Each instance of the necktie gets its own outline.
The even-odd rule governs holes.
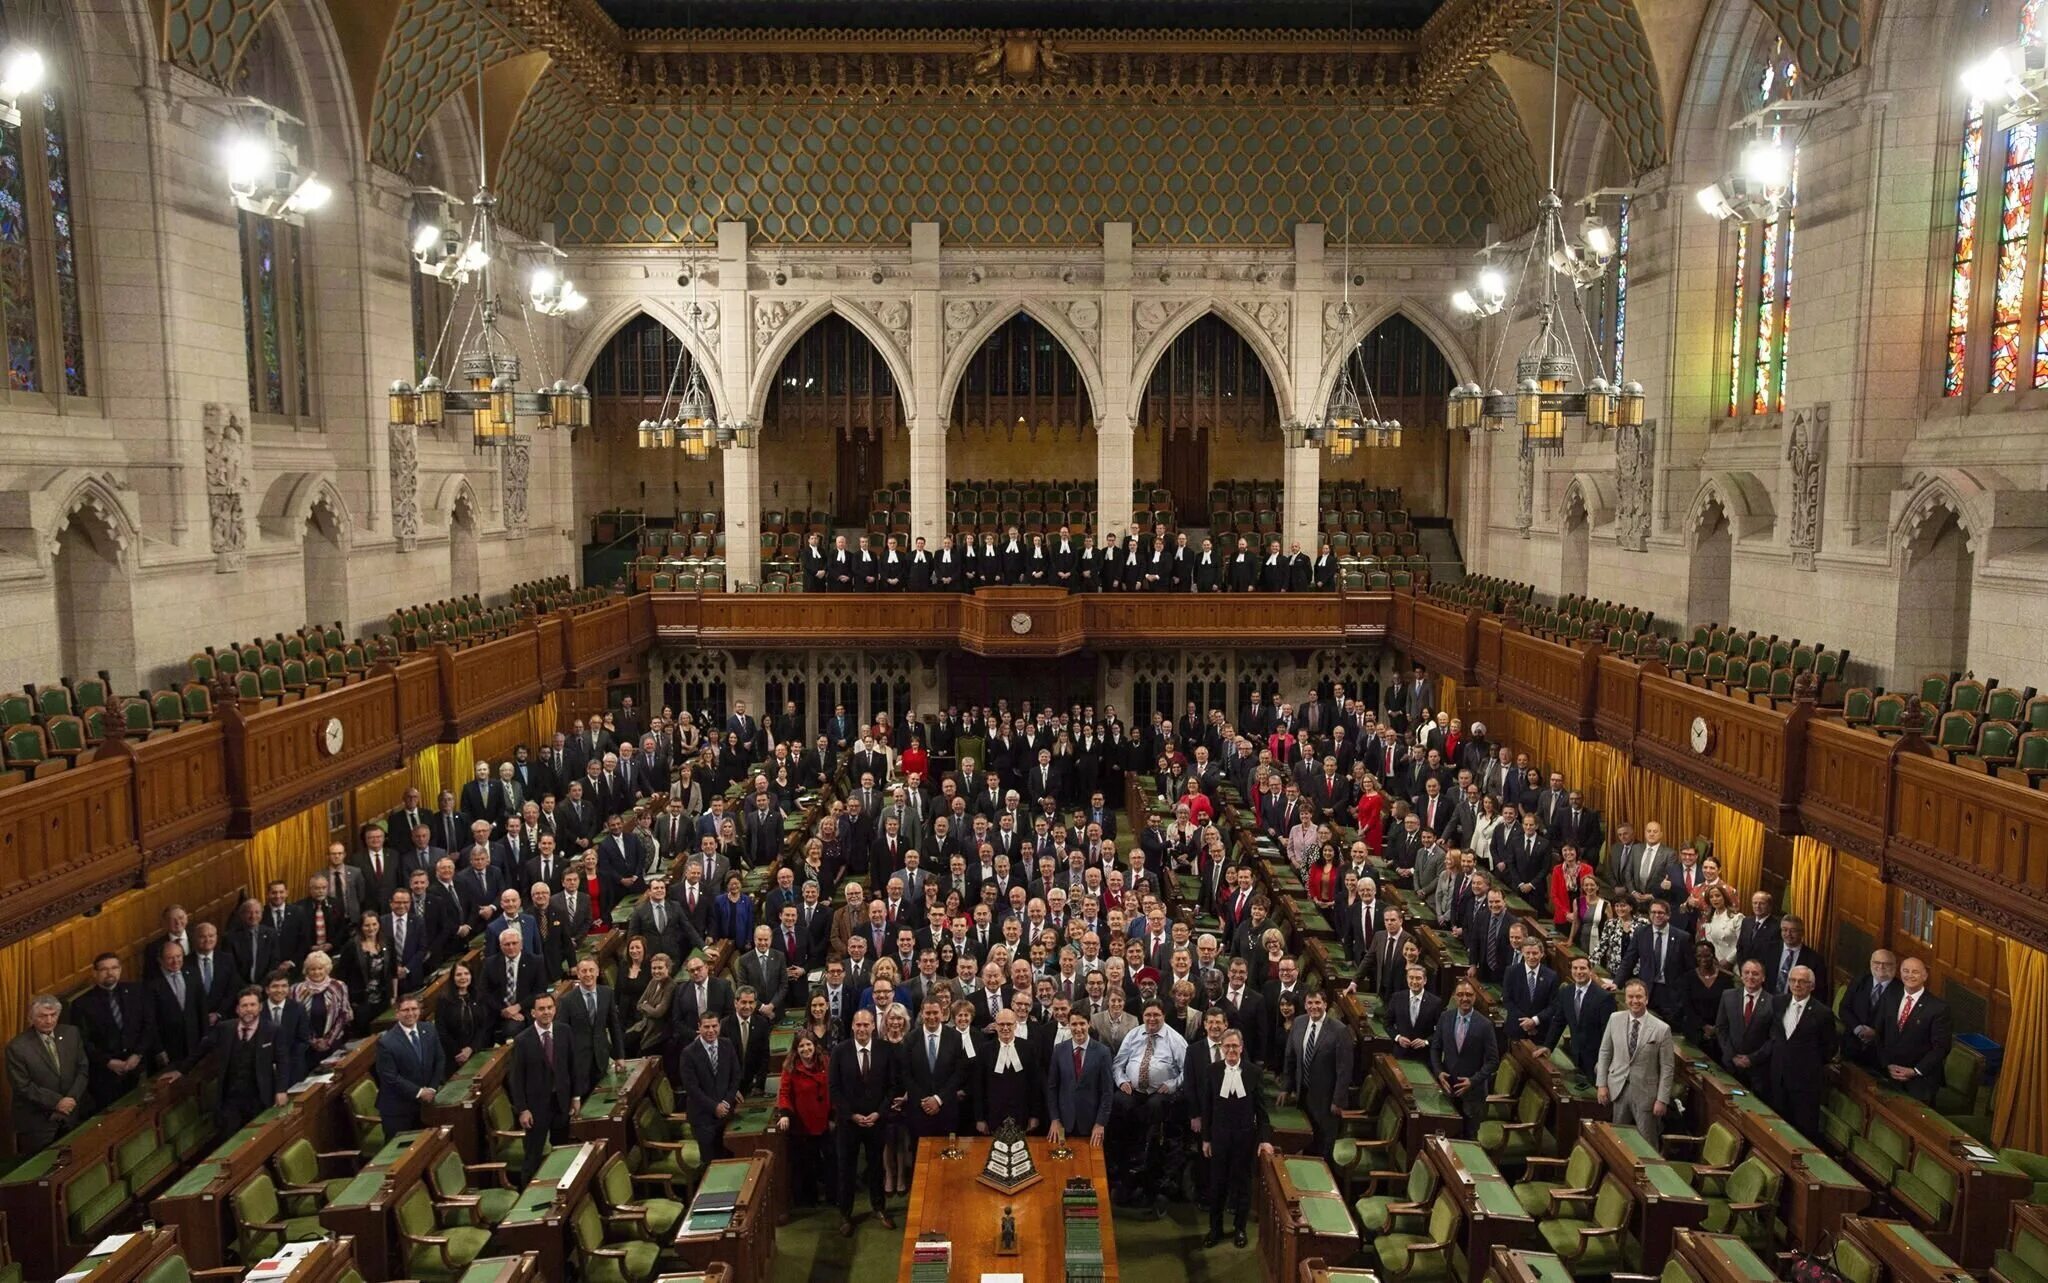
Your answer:
[[[282,1007],[274,1004],[270,1009],[272,1022],[274,1028],[281,1027],[282,1019]]]
[[[928,1068],[935,1072],[936,1068],[936,1060],[938,1053],[938,1035],[934,1033],[928,1033],[927,1046]]]
[[[718,1045],[714,1042],[704,1044],[711,1070],[715,1074],[717,1069],[718,1053]]]
[[[372,853],[372,860],[373,876],[381,882],[383,874],[381,851]]]
[[[1655,950],[1657,963],[1657,979],[1661,980],[1664,973],[1664,969],[1666,945],[1666,936],[1663,930],[1659,929],[1656,934],[1656,946]]]
[[[544,1028],[539,1031],[540,1044],[542,1049],[544,1061],[547,1065],[552,1077],[553,1065],[551,1028]]]
[[[1150,1073],[1157,1037],[1156,1033],[1148,1031],[1145,1045],[1142,1052],[1138,1069],[1138,1087],[1143,1088],[1150,1088]]]
[[[1907,1026],[1917,996],[1908,994],[1902,1002],[1899,1017],[1899,1022],[1898,1026],[1901,1031]]]
[[[1318,1022],[1311,1022],[1307,1028],[1304,1044],[1303,1057],[1304,1063],[1313,1059],[1319,1028]]]
[[[1575,987],[1574,1014],[1575,1018],[1582,1012],[1583,1002],[1586,991],[1584,987]]]
[[[861,1076],[865,1079],[869,1072],[869,1048],[863,1044],[859,1049],[859,1064]]]
[[[748,1045],[749,1045],[752,1019],[736,1023],[739,1036],[739,1048],[744,1062]]]
[[[410,1048],[416,1062],[420,1059],[420,1050],[417,1027],[408,1030],[408,1040]],[[246,1029],[244,1035],[245,1039],[247,1035]]]
[[[587,1011],[594,1024],[595,1018],[595,994],[594,990],[585,990],[584,995]]]
[[[1627,1042],[1627,1049],[1629,1057],[1633,1059],[1636,1054],[1639,1040],[1640,1018],[1631,1017]]]
[[[1744,1024],[1746,1029],[1753,1018],[1756,1002],[1755,993],[1749,993],[1745,999]]]
[[[239,1026],[239,1040],[244,1043],[248,1042],[250,1038],[252,1030],[247,1026]],[[415,1053],[417,1049],[415,1044]]]
[[[405,949],[405,937],[407,916],[401,915],[394,920],[395,949],[402,957]]]
[[[1782,992],[1788,990],[1789,980],[1789,972],[1793,966],[1794,950],[1788,946],[1784,951],[1778,975],[1778,989]]]
[[[44,1048],[53,1066],[62,1069],[55,1037],[50,1034],[43,1034],[41,1038]]]
[[[1458,1050],[1462,1050],[1466,1040],[1469,1017],[1462,1013],[1458,1019],[1457,1023],[1455,1043]]]
[[[665,928],[665,906],[658,902],[652,906],[654,923],[656,933],[660,934]]]
[[[212,960],[210,955],[203,955],[199,958],[201,985],[203,990],[210,992],[212,988]]]
[[[186,999],[184,980],[182,972],[170,973],[168,977],[174,997],[181,1008],[185,1005]]]

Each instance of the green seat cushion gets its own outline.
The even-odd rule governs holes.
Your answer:
[[[646,1228],[651,1238],[657,1241],[666,1241],[672,1236],[676,1226],[687,1209],[682,1203],[664,1198],[648,1198],[640,1204],[646,1211]]]
[[[1521,1181],[1514,1186],[1514,1195],[1518,1204],[1527,1215],[1539,1219],[1551,1215],[1550,1195],[1555,1191],[1568,1187],[1559,1182]]]
[[[2048,1276],[2048,1241],[2030,1231],[2020,1233],[2011,1244],[2011,1251],[2019,1259],[2027,1264],[2038,1274]]]
[[[1992,1273],[2012,1283],[2048,1283],[2048,1276],[2012,1251],[2005,1248],[1997,1248],[1994,1253]]]
[[[1407,1205],[1406,1195],[1394,1196],[1370,1196],[1356,1200],[1353,1206],[1359,1224],[1367,1235],[1377,1238],[1396,1232],[1419,1233],[1425,1226],[1427,1209],[1398,1214],[1392,1209]]]
[[[1849,1147],[1851,1155],[1885,1183],[1889,1183],[1898,1167],[1895,1160],[1865,1137],[1855,1136],[1850,1139]]]
[[[487,1230],[459,1226],[442,1229],[439,1234],[447,1239],[447,1260],[453,1264],[444,1263],[439,1248],[429,1245],[414,1245],[407,1253],[407,1262],[412,1272],[420,1277],[447,1277],[455,1270],[460,1270],[476,1259],[488,1246],[491,1237]]]
[[[123,1185],[110,1182],[83,1200],[70,1199],[70,1212],[67,1219],[73,1240],[87,1239],[128,1203],[128,1192]]]
[[[618,1244],[607,1244],[607,1248],[617,1248],[624,1252],[624,1261],[609,1257],[593,1258],[586,1261],[583,1277],[587,1283],[637,1283],[650,1277],[658,1263],[661,1246],[655,1242],[632,1241]]]
[[[496,1225],[505,1218],[517,1201],[518,1192],[510,1189],[488,1189],[479,1192],[480,1201],[476,1209],[479,1219],[486,1225]]]
[[[1379,1237],[1373,1242],[1382,1266],[1390,1274],[1413,1280],[1443,1279],[1448,1273],[1448,1254],[1441,1252],[1430,1253],[1418,1258],[1412,1255],[1414,1248],[1432,1242],[1426,1234],[1393,1233]]]
[[[1929,1185],[1910,1172],[1900,1171],[1895,1175],[1890,1191],[1930,1223],[1940,1223],[1946,1221],[1951,1204]]]

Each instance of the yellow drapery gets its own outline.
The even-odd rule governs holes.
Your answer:
[[[551,742],[559,720],[559,692],[551,692],[540,703],[480,730],[456,744],[434,744],[423,747],[407,765],[354,790],[351,800],[358,825],[382,818],[401,805],[407,787],[419,788],[423,808],[437,810],[438,793],[445,787],[457,793],[471,777],[477,759],[493,763],[509,759],[521,744],[536,752]]]
[[[1832,941],[1832,895],[1838,854],[1833,847],[1809,836],[1801,836],[1792,839],[1792,868],[1786,894],[1786,909],[1804,920],[1806,938],[1815,941]]]
[[[2003,964],[2011,998],[2003,1064],[1996,1086],[1993,1135],[2001,1145],[2036,1153],[2048,1152],[2048,954],[2011,940],[2003,941]]]
[[[303,893],[303,880],[310,872],[324,864],[328,838],[326,805],[317,804],[259,831],[247,842],[249,875],[257,894],[273,880],[283,880],[295,898]]]
[[[1458,696],[1459,688],[1458,683],[1451,678],[1443,677],[1438,679],[1438,696],[1437,705],[1438,709],[1453,718],[1460,718]]]

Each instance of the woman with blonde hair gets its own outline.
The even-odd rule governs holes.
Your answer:
[[[316,950],[308,955],[302,967],[303,979],[293,986],[291,996],[306,1012],[310,1049],[315,1053],[314,1064],[341,1045],[347,1038],[353,1014],[347,987],[333,975],[333,960],[327,952]]]

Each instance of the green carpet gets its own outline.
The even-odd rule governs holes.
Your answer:
[[[1121,1277],[1150,1283],[1254,1283],[1262,1277],[1255,1217],[1248,1247],[1235,1249],[1227,1239],[1216,1248],[1203,1251],[1199,1245],[1207,1229],[1206,1212],[1191,1205],[1175,1204],[1164,1220],[1154,1221],[1118,1214],[1114,1222]],[[854,1237],[840,1238],[836,1211],[812,1211],[793,1214],[788,1224],[777,1228],[774,1279],[792,1281],[839,1277],[873,1280],[894,1278],[902,1242],[902,1230],[886,1231],[868,1213],[860,1212]],[[901,1226],[901,1199],[891,1201]]]

